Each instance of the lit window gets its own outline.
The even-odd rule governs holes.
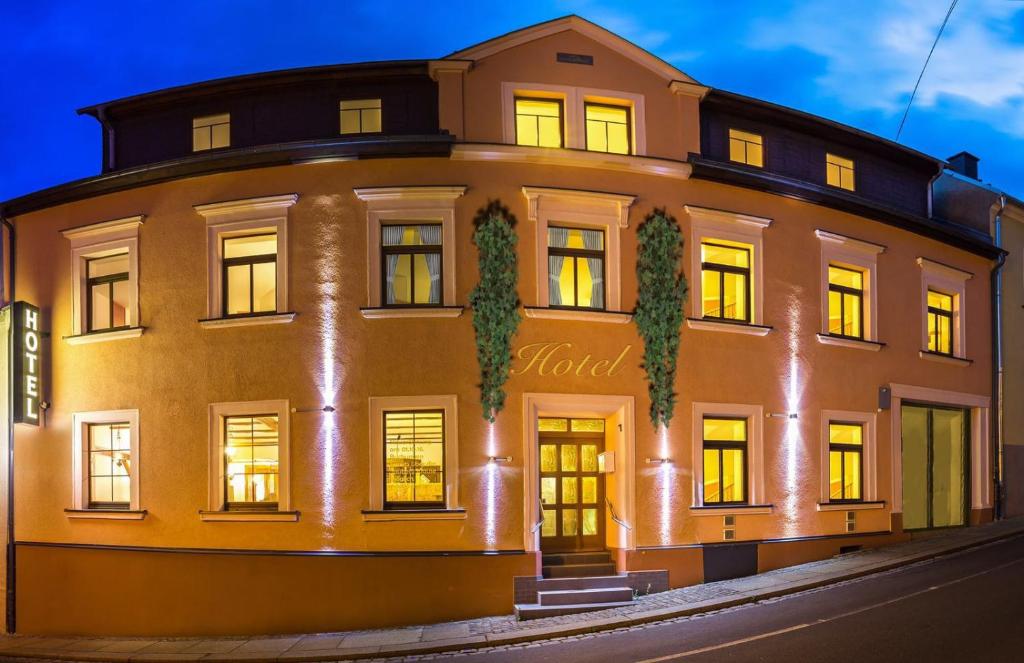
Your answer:
[[[193,151],[202,151],[230,146],[230,113],[193,118]]]
[[[131,498],[131,428],[129,422],[87,424],[88,438],[88,464],[89,472],[88,491],[88,509],[129,509]]]
[[[382,129],[381,99],[361,99],[359,100],[344,100],[340,102],[340,134],[348,134],[380,133]]]
[[[752,246],[719,240],[701,242],[702,284],[701,292],[703,317],[744,322],[750,322]]]
[[[548,254],[549,306],[560,307],[599,309],[605,309],[604,286],[604,233],[600,230],[574,229],[548,226]]]
[[[758,167],[763,167],[763,140],[761,135],[735,129],[729,129],[729,148],[730,160],[736,162]]]
[[[861,339],[864,335],[863,327],[864,309],[864,272],[830,264],[828,268],[828,319],[830,335]]]
[[[87,332],[126,328],[129,324],[128,317],[131,295],[131,286],[129,278],[129,257],[128,252],[114,255],[86,260],[87,282],[86,286],[87,306]]]
[[[276,312],[277,302],[277,237],[275,233],[223,238],[223,258],[224,316],[234,316]]]
[[[586,125],[586,149],[592,151],[625,154],[631,154],[630,121],[630,109],[626,107],[587,103],[585,107]]]
[[[384,449],[385,471],[384,508],[442,508],[445,502],[444,410],[433,411],[389,411],[384,413],[385,444]]]
[[[927,318],[928,340],[928,351],[948,355],[953,355],[953,320],[954,300],[953,296],[929,289],[927,293]]]
[[[826,180],[829,185],[852,191],[855,190],[854,169],[854,161],[831,154],[826,154]]]
[[[829,422],[829,501],[858,501],[862,499],[863,439],[863,423],[845,423]]]
[[[746,473],[747,419],[734,417],[707,417],[703,417],[703,501],[705,505],[746,503]]]
[[[563,146],[562,102],[558,100],[527,98],[515,98],[515,116],[516,144],[521,145],[559,148]]]
[[[383,287],[385,295],[384,306],[440,306],[442,298],[442,224],[425,225],[381,225],[382,262],[384,273]]]
[[[224,417],[224,480],[225,510],[243,510],[248,509],[277,510],[279,500],[279,420],[277,414],[237,416]]]

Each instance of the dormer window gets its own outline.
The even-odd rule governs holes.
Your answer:
[[[380,133],[382,129],[382,105],[380,99],[360,99],[358,100],[342,100],[339,107],[340,117],[340,133],[344,135],[355,134]]]
[[[586,132],[586,150],[591,151],[624,154],[631,154],[631,140],[630,111],[629,107],[591,103],[585,103]]]
[[[563,102],[558,99],[545,99],[516,97],[515,102],[515,139],[517,145],[559,148],[563,147]]]
[[[193,119],[193,151],[195,152],[226,147],[230,147],[230,113],[225,113],[216,115],[197,117]]]
[[[735,129],[729,129],[729,157],[731,161],[757,167],[763,167],[763,139],[761,135]]]
[[[854,173],[855,165],[853,160],[826,153],[826,180],[828,185],[837,187],[851,191],[855,191],[855,180]]]

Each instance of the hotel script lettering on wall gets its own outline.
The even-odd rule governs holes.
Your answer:
[[[39,310],[36,306],[23,302],[14,302],[12,309],[12,316],[14,328],[14,401],[13,422],[39,425],[39,408],[42,389],[40,382],[40,343]]]
[[[626,345],[616,358],[593,360],[590,352],[578,359],[572,356],[574,345],[568,342],[542,342],[523,345],[516,353],[516,359],[526,364],[511,370],[511,374],[517,376],[525,375],[534,370],[540,376],[564,376],[571,373],[579,377],[587,376],[598,377],[613,377],[621,371],[624,359],[631,350],[632,345]]]

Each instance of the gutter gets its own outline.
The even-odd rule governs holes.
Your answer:
[[[6,633],[13,634],[16,630],[16,553],[14,521],[14,434],[13,411],[14,406],[13,371],[14,360],[13,351],[13,319],[9,325],[8,352],[8,372],[6,377],[8,381],[7,426],[8,430],[7,477],[7,497],[6,594]],[[0,212],[0,220],[7,230],[9,242],[7,264],[8,270],[6,283],[8,296],[6,304],[9,308],[15,299],[15,279],[16,235],[14,226],[4,213]]]
[[[992,341],[992,387],[996,402],[993,411],[993,425],[994,449],[993,476],[996,488],[994,510],[994,518],[999,519],[1003,518],[1005,509],[1003,471],[1004,434],[1003,427],[1004,405],[1004,370],[1002,317],[1002,271],[1007,255],[1004,249],[1000,254],[992,270],[991,277],[992,318],[993,322]],[[1002,217],[1008,200],[1005,194],[1000,194],[998,199],[999,209],[994,218],[993,225],[993,239],[996,246],[1002,249]]]

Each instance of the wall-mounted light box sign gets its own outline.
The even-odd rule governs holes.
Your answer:
[[[14,365],[13,370],[13,422],[38,425],[42,391],[41,372],[41,336],[39,308],[23,301],[12,304]]]

